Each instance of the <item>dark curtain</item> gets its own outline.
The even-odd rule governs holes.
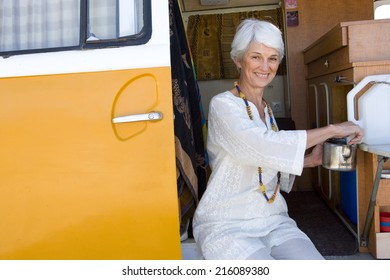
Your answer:
[[[179,5],[177,0],[170,0],[170,36],[171,58],[172,80],[172,92],[173,96],[175,140],[177,171],[177,182],[180,207],[181,229],[181,234],[185,233],[190,222],[197,204],[206,188],[206,175],[207,157],[204,144],[204,132],[205,124],[199,91],[193,66],[192,59],[188,43]]]
[[[230,56],[231,44],[238,25],[243,19],[252,18],[266,20],[271,22],[284,32],[283,17],[281,9],[277,8],[278,9],[220,14],[200,15],[194,15],[189,17],[187,31],[189,42],[192,52],[195,69],[198,80],[229,79],[234,79],[238,78],[238,73],[235,65]],[[286,72],[284,60],[280,66],[277,74],[282,75]]]

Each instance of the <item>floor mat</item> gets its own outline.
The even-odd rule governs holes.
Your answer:
[[[339,218],[326,204],[317,192],[313,191],[296,191],[288,194],[283,193],[289,208],[289,215],[296,221],[299,228],[309,236],[316,247],[323,256],[343,256],[355,254],[358,250],[358,243],[355,237],[346,227]]]

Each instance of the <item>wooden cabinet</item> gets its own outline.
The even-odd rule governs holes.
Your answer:
[[[344,22],[337,25],[318,40],[313,43],[303,51],[304,61],[307,67],[307,98],[309,106],[308,111],[308,119],[310,128],[321,127],[333,123],[347,121],[347,105],[346,96],[351,89],[367,75],[386,74],[390,73],[390,33],[384,30],[390,30],[390,20],[369,20],[365,21]],[[339,172],[330,171],[318,166],[317,171],[312,173],[312,181],[314,188],[318,190],[330,207],[336,211],[353,233],[358,234],[358,226],[351,221],[340,208],[340,176]]]
[[[304,61],[307,66],[309,77],[323,75],[328,73],[332,73],[349,68],[355,62],[390,60],[390,53],[388,50],[390,39],[390,32],[387,32],[390,25],[390,19],[383,20],[373,20],[345,22],[340,23],[303,51],[304,53]]]
[[[328,74],[308,79],[308,99],[309,109],[308,107],[310,128],[316,128],[325,126],[334,123],[342,122],[347,120],[346,94],[353,88],[353,83],[349,82],[345,82],[341,83],[336,81],[338,75],[347,75],[349,71],[344,71],[344,72]],[[316,168],[316,170],[312,175],[312,182],[315,189],[320,192],[320,193],[331,208],[335,208],[336,200],[339,195],[338,191],[339,183],[339,172],[331,171],[320,166]]]

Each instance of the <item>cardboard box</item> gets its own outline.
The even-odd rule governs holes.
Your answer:
[[[390,232],[380,232],[380,212],[390,212],[390,179],[381,179],[379,185],[374,212],[374,217],[369,236],[369,251],[378,259],[390,259]]]

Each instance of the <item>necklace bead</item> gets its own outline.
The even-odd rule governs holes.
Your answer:
[[[265,198],[268,204],[269,203],[273,203],[277,195],[278,189],[279,191],[281,173],[278,170],[277,177],[277,183],[274,191],[270,199],[266,193],[266,188],[262,181],[262,167],[258,167],[259,183],[259,188]],[[253,115],[249,104],[244,93],[241,90],[238,84],[238,82],[235,82],[234,85],[236,88],[239,94],[240,98],[242,98],[245,104],[248,116],[252,121],[253,119]],[[271,129],[276,132],[278,130],[275,124],[271,109],[267,102],[264,99],[270,119]]]

